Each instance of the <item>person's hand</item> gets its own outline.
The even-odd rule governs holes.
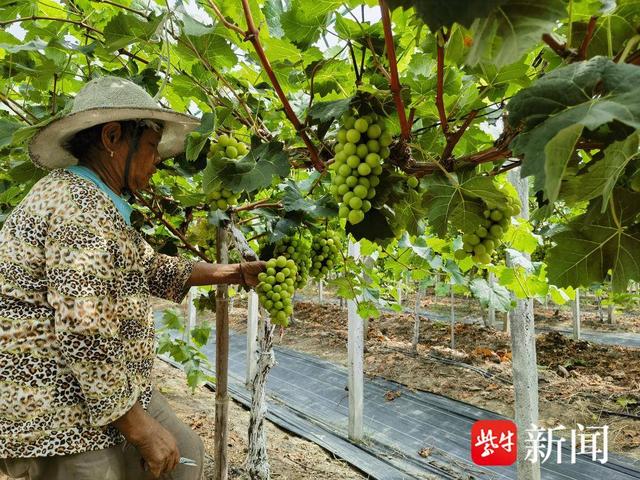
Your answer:
[[[146,427],[145,435],[134,444],[141,456],[145,464],[144,468],[149,470],[154,477],[158,478],[173,471],[179,462],[180,455],[176,441],[172,434],[153,418],[149,417],[149,421]]]
[[[149,470],[156,479],[172,471],[179,462],[180,455],[176,440],[173,435],[143,409],[138,401],[126,414],[112,423],[138,451],[144,463],[144,468]]]
[[[238,264],[238,268],[242,281],[241,285],[252,287],[254,287],[259,283],[258,279],[258,275],[266,270],[266,261],[253,261],[249,262]]]

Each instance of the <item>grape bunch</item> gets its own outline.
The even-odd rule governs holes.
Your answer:
[[[290,259],[294,261],[297,268],[297,274],[294,286],[299,289],[306,285],[308,275],[311,265],[311,248],[308,239],[301,236],[297,238],[293,236],[287,236],[275,242],[274,255],[278,256],[282,255],[288,260]]]
[[[221,134],[216,141],[212,142],[209,151],[208,157],[217,160],[224,158],[237,159],[244,157],[249,151],[248,146],[231,135]],[[214,202],[216,207],[221,210],[225,210],[229,207],[238,203],[239,192],[234,194],[231,190],[224,188],[221,184],[211,190],[209,194],[209,199]]]
[[[371,201],[376,195],[375,187],[380,183],[379,177],[382,172],[382,163],[390,154],[389,145],[393,142],[390,133],[385,128],[381,118],[376,113],[360,116],[355,115],[351,112],[347,112],[342,118],[342,126],[337,134],[337,142],[334,149],[334,161],[331,165],[332,175],[332,183],[330,190],[338,202],[340,218],[345,218],[353,225],[360,223],[364,218],[364,214],[371,209]]]
[[[507,205],[503,208],[486,208],[483,212],[484,219],[479,227],[473,232],[463,234],[462,238],[463,242],[463,248],[458,250],[454,254],[456,259],[461,260],[471,255],[476,262],[486,264],[491,262],[491,255],[495,249],[500,243],[511,222],[511,217],[520,213],[520,207],[516,200],[508,197]]]
[[[334,267],[339,264],[340,252],[339,253],[340,242],[339,238],[334,232],[328,231],[323,231],[314,237],[311,246],[311,262],[310,275],[319,281],[322,278]]]
[[[260,303],[269,313],[272,323],[282,326],[287,326],[289,318],[293,312],[292,298],[295,290],[294,286],[297,272],[296,264],[292,259],[287,260],[283,255],[267,260],[265,272],[261,272],[258,276],[259,283],[257,289]]]

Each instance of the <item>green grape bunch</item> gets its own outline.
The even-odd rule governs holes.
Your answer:
[[[314,237],[311,246],[311,262],[310,275],[317,280],[324,278],[331,269],[337,266],[340,262],[340,240],[335,232],[327,231],[323,231]]]
[[[473,260],[478,263],[487,264],[491,262],[491,256],[494,251],[500,244],[504,235],[508,229],[511,222],[511,217],[519,214],[521,209],[518,201],[511,197],[507,197],[507,205],[501,208],[496,207],[494,208],[487,207],[483,212],[484,219],[478,228],[473,232],[467,232],[462,235],[463,244],[463,248],[456,251],[454,255],[456,259],[461,260],[471,255]]]
[[[266,271],[259,274],[258,277],[259,282],[257,289],[260,304],[267,310],[270,316],[272,323],[285,327],[288,325],[289,318],[293,312],[293,305],[292,301],[295,290],[295,284],[297,272],[297,268],[295,262],[291,259],[287,260],[285,256],[281,255],[276,258],[269,259],[266,263]]]
[[[219,160],[223,158],[227,158],[235,160],[239,159],[245,156],[249,151],[248,145],[240,141],[232,135],[222,134],[211,142],[208,158]],[[219,210],[225,210],[229,207],[238,204],[239,193],[234,193],[230,190],[225,188],[220,184],[209,193],[209,198]]]
[[[295,282],[295,286],[298,290],[306,285],[311,265],[311,247],[308,239],[302,237],[286,236],[276,242],[275,241],[274,256],[283,256],[288,260],[293,260],[297,268],[297,273]]]
[[[346,218],[349,223],[354,225],[363,221],[365,213],[371,209],[371,202],[377,193],[375,187],[379,185],[383,160],[389,157],[392,138],[387,130],[381,117],[374,113],[361,116],[348,111],[342,118],[342,125],[337,134],[337,142],[334,148],[334,160],[330,167],[332,172],[332,183],[330,190],[339,204],[339,218]]]

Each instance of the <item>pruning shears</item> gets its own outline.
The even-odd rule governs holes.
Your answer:
[[[189,458],[185,457],[180,457],[179,462],[179,464],[183,464],[183,465],[196,467],[197,465],[197,463],[193,460]]]

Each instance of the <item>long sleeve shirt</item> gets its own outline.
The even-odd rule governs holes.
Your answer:
[[[69,171],[55,170],[39,181],[8,217],[0,233],[0,458],[18,458],[70,454],[112,447],[124,439],[110,423],[125,414],[138,400],[146,409],[151,395],[151,371],[155,354],[155,336],[150,297],[155,296],[180,302],[186,293],[185,286],[194,265],[193,261],[156,253],[135,229],[127,224],[113,202],[96,184]]]

